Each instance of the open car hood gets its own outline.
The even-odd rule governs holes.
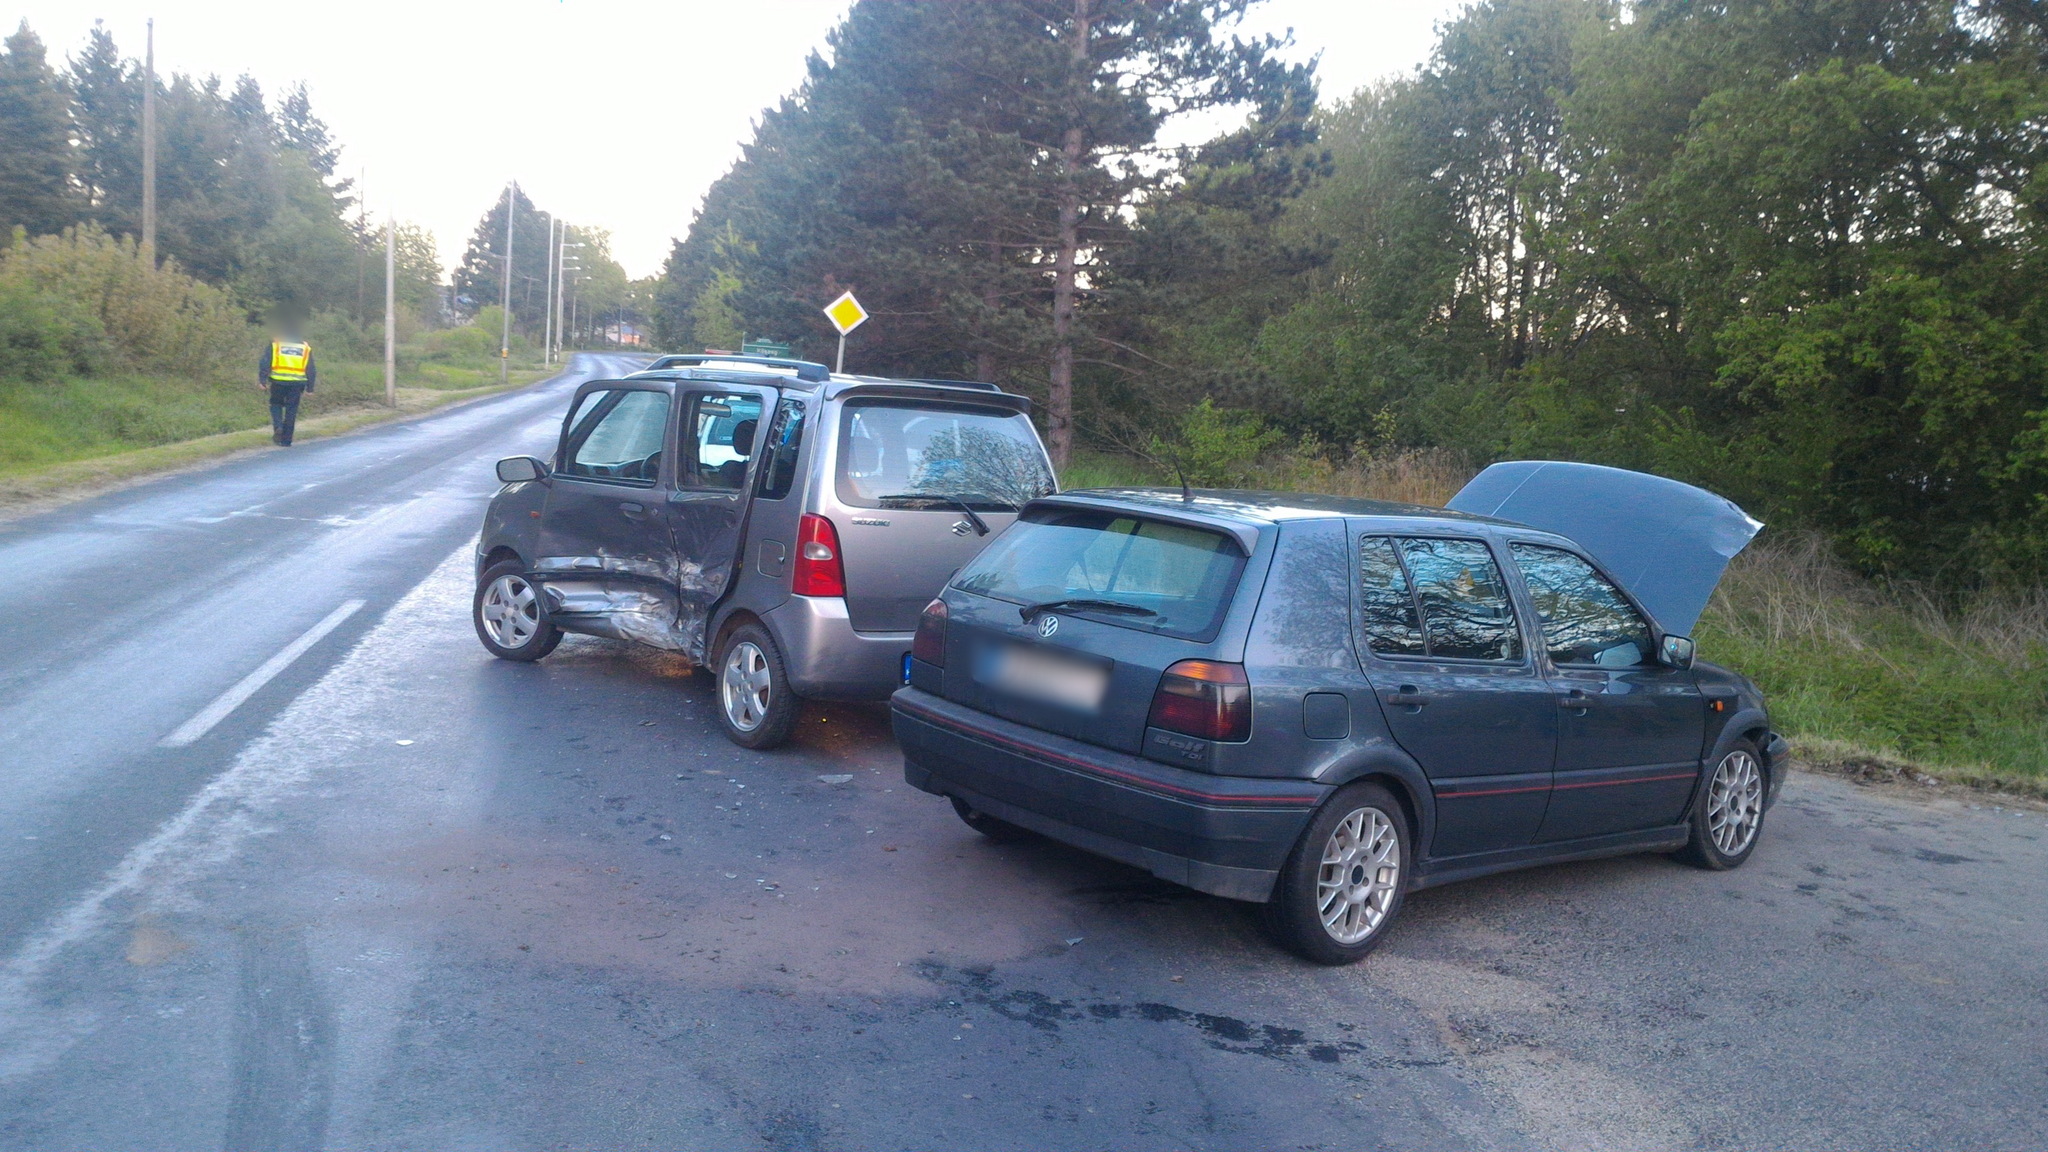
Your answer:
[[[1724,497],[1668,478],[1592,464],[1538,461],[1494,463],[1473,479],[1447,505],[1452,510],[1512,521],[1571,539],[1585,549],[1645,607],[1668,634],[1690,635],[1728,563],[1764,526]]]

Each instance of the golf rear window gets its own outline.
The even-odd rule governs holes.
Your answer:
[[[1220,532],[1118,512],[1059,509],[1019,521],[987,547],[956,581],[955,588],[1025,606],[1060,604],[1050,610],[1138,630],[1191,639],[1212,639],[1228,606],[1246,559],[1236,540]],[[1059,601],[1100,601],[1094,606]]]

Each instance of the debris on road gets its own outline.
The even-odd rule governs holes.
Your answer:
[[[852,774],[829,774],[817,776],[818,780],[829,785],[837,785],[849,783],[854,778]]]

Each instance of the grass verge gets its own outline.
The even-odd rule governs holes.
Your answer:
[[[176,378],[126,377],[109,379],[65,380],[49,384],[0,383],[0,512],[19,513],[153,475],[222,459],[239,452],[271,446],[267,398],[252,383],[233,385]],[[296,433],[300,441],[334,436],[369,425],[415,415],[546,378],[552,371],[535,364],[514,367],[510,386],[497,383],[497,366],[430,363],[403,367],[396,409],[383,404],[382,364],[339,361],[322,367],[320,384],[302,405]]]

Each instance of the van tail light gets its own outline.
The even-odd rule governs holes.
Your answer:
[[[818,597],[844,597],[846,590],[839,538],[832,522],[819,515],[807,513],[800,518],[796,558],[792,576],[792,592],[799,595]]]
[[[1238,742],[1249,739],[1252,715],[1248,680],[1242,665],[1205,660],[1182,660],[1166,668],[1153,700],[1147,722],[1150,726],[1211,741]]]
[[[948,621],[948,609],[943,599],[934,599],[923,609],[913,641],[912,655],[916,660],[942,668],[946,661],[946,636]]]

